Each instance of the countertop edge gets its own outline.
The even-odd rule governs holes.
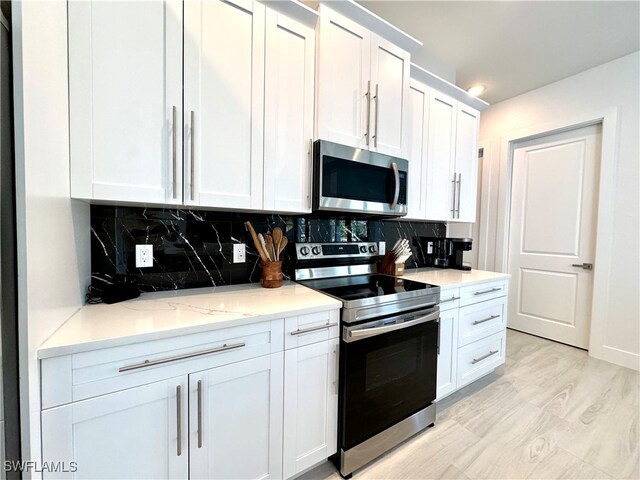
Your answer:
[[[87,342],[47,347],[45,341],[37,351],[37,359],[40,360],[109,348],[131,345],[180,336],[263,322],[281,319],[291,316],[303,315],[341,308],[342,302],[327,296],[327,303],[323,305],[317,305],[310,307],[260,315],[244,316],[226,320],[220,320],[202,324],[162,330],[135,335],[131,335]]]

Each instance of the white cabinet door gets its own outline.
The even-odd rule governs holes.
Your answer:
[[[442,312],[440,317],[439,348],[437,370],[437,400],[441,399],[456,389],[457,362],[458,348],[458,323],[459,309],[456,308]]]
[[[367,133],[370,128],[370,104],[368,95],[370,91],[371,35],[367,29],[335,12],[322,3],[320,10],[317,98],[317,138],[323,139],[350,146],[368,148],[369,142]]]
[[[456,100],[432,89],[430,104],[428,130],[429,134],[427,163],[426,202],[426,217],[430,220],[446,221],[452,219],[454,195],[453,185],[457,104]]]
[[[408,125],[409,132],[407,154],[409,164],[408,177],[408,212],[406,218],[422,220],[426,219],[426,175],[427,163],[428,131],[430,88],[412,79],[410,83],[409,98],[410,121]]]
[[[265,91],[264,162],[264,210],[300,213],[310,212],[311,164],[311,144],[313,135],[314,103],[315,31],[310,28],[267,8],[266,15]]]
[[[337,419],[339,338],[333,339],[285,351],[284,448],[284,478],[289,478],[326,459],[335,453],[337,448]]]
[[[262,209],[264,81],[264,5],[252,0],[195,0],[184,3],[185,29],[184,41],[185,167],[185,204],[223,208]]]
[[[372,117],[370,121],[372,126],[371,135],[374,150],[389,155],[400,157],[405,157],[407,145],[409,115],[408,110],[410,56],[409,53],[376,35],[372,35],[371,73],[372,97],[371,113]]]
[[[220,367],[189,375],[190,479],[258,479],[281,478],[282,474],[283,372],[283,352]]]
[[[178,0],[125,2],[94,0],[68,3],[70,148],[71,170],[71,196],[75,198],[166,204],[179,204],[182,200],[181,126],[182,122],[182,2]]]
[[[455,171],[458,176],[458,201],[456,219],[463,222],[475,222],[476,215],[478,161],[478,133],[480,112],[459,102],[457,115],[455,167]]]
[[[42,411],[42,443],[43,460],[48,462],[65,461],[68,469],[71,461],[76,463],[78,469],[71,477],[84,479],[93,478],[113,479],[118,478],[146,478],[150,479],[187,478],[189,472],[187,426],[187,375],[174,378]],[[68,472],[44,473],[44,478],[69,478]]]

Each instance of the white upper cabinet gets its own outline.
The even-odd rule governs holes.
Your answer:
[[[221,208],[262,209],[264,75],[264,40],[265,6],[251,0],[196,0],[184,2],[185,28],[184,44],[185,178],[185,204]]]
[[[70,151],[71,165],[71,196],[75,198],[146,203],[177,204],[182,203],[182,134],[180,126],[182,122],[182,2],[178,0],[147,2],[122,2],[93,0],[68,2]]]
[[[355,147],[367,148],[370,142],[368,136],[371,115],[370,106],[371,85],[370,76],[371,52],[371,33],[367,29],[322,5],[319,24],[318,39],[317,109],[317,137],[326,140]]]
[[[407,218],[420,220],[426,218],[426,172],[427,168],[428,132],[430,88],[411,78],[409,94],[409,107],[410,115],[408,125],[409,134],[407,156],[409,164],[408,177],[408,211]]]
[[[426,185],[426,219],[445,221],[453,219],[454,205],[453,184],[454,168],[457,102],[450,97],[432,89],[429,112],[428,131],[428,143]]]
[[[410,57],[409,53],[380,37],[373,35],[372,40],[373,46],[371,60],[372,108],[372,131],[371,136],[374,149],[378,152],[398,157],[406,155],[407,145],[409,109],[409,103],[407,98],[409,94],[409,77]]]
[[[313,135],[314,99],[315,35],[314,29],[267,8],[266,17],[265,94],[264,157],[264,210],[284,212],[309,212],[311,208],[310,192],[311,186],[311,151]]]
[[[460,103],[458,105],[456,139],[455,172],[457,176],[457,205],[454,219],[463,222],[475,222],[476,218],[477,185],[478,165],[478,147],[479,111]]]
[[[320,22],[318,38],[317,109],[317,138],[355,147],[368,149],[395,156],[405,155],[407,135],[410,54],[359,24],[347,18],[323,4],[320,7]]]

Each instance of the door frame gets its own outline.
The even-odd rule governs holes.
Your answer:
[[[515,148],[518,143],[576,129],[587,126],[601,124],[602,128],[602,140],[598,194],[595,256],[593,260],[595,267],[593,273],[593,288],[589,342],[589,355],[637,370],[637,354],[606,345],[607,319],[610,293],[610,272],[612,263],[615,189],[617,175],[616,162],[618,154],[619,134],[619,107],[612,107],[607,109],[594,111],[590,113],[536,125],[510,132],[502,136],[500,140],[498,206],[498,218],[496,236],[496,271],[508,272],[508,261],[512,187],[513,161]]]

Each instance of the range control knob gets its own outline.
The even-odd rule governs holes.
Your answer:
[[[372,245],[372,246],[369,247],[369,252],[371,253],[375,253],[376,251],[376,247]]]
[[[318,255],[322,252],[321,251],[320,247],[316,246],[311,249],[313,250],[311,250],[314,255]]]
[[[364,245],[363,245],[359,247],[360,252],[362,253],[366,253],[367,251],[367,247]]]
[[[300,253],[303,257],[304,256],[308,255],[310,251],[308,247],[305,246],[300,248]]]

